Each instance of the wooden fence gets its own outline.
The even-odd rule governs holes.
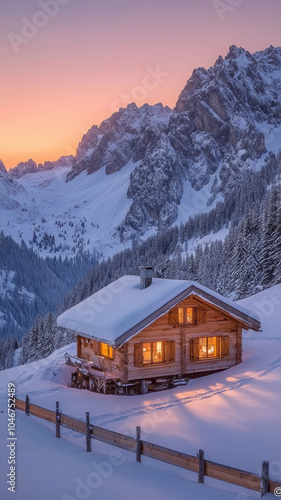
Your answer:
[[[141,431],[140,427],[136,427],[136,438],[121,434],[95,425],[91,425],[89,413],[87,411],[85,422],[81,420],[65,415],[61,410],[57,401],[55,411],[49,410],[39,406],[31,404],[27,395],[25,402],[16,398],[16,409],[23,411],[28,415],[32,415],[53,423],[56,425],[56,437],[60,438],[60,429],[63,427],[84,435],[86,439],[86,448],[87,452],[91,452],[91,440],[92,438],[107,444],[135,453],[137,462],[141,462],[141,456],[147,457],[164,462],[197,473],[199,482],[204,484],[204,476],[206,476],[252,490],[261,492],[261,498],[267,493],[274,493],[275,489],[281,486],[281,484],[269,479],[269,462],[262,462],[262,470],[261,477],[255,474],[213,462],[205,459],[203,450],[199,450],[198,456],[193,456],[145,441],[141,439]]]

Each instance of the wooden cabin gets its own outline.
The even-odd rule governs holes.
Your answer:
[[[259,332],[261,324],[255,314],[201,285],[191,281],[152,278],[153,268],[141,268],[141,277],[131,276],[124,276],[64,313],[58,319],[58,325],[75,333],[77,337],[77,357],[68,356],[68,362],[79,367],[74,383],[79,379],[86,381],[86,387],[99,392],[132,393],[180,385],[190,376],[196,374],[205,374],[230,368],[242,361],[242,331],[251,329]]]

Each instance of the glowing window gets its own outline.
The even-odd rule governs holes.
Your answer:
[[[164,362],[164,343],[162,342],[153,342],[151,343],[143,343],[143,364],[160,363]]]
[[[143,364],[150,364],[151,362],[151,343],[143,343]]]
[[[109,346],[109,345],[105,343],[101,343],[100,346],[100,355],[104,357],[111,358],[112,360],[113,356],[113,350],[112,346]]]
[[[153,363],[160,363],[164,361],[164,355],[163,342],[153,342]]]
[[[193,308],[186,308],[186,322],[191,324],[195,322],[194,321]]]
[[[178,323],[181,324],[196,324],[196,308],[192,307],[186,307],[184,308],[178,308]]]
[[[178,323],[183,324],[184,322],[184,310],[183,308],[179,308],[178,311]]]
[[[204,338],[199,338],[199,358],[202,359],[215,357],[219,357],[219,351],[220,353],[219,347],[220,337],[208,337]]]

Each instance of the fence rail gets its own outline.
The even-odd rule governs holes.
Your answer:
[[[204,452],[200,449],[197,456],[190,455],[142,440],[140,426],[136,430],[136,438],[131,437],[111,430],[94,425],[89,425],[89,415],[87,412],[85,422],[62,413],[58,401],[56,404],[56,411],[49,410],[39,406],[30,403],[30,399],[27,395],[25,402],[16,398],[16,409],[23,411],[28,415],[32,415],[39,418],[56,424],[56,436],[60,438],[60,427],[64,427],[71,430],[86,436],[86,441],[87,451],[91,451],[91,446],[89,442],[89,437],[110,445],[135,453],[137,462],[141,462],[141,456],[145,456],[160,461],[197,473],[199,482],[204,482],[204,476],[209,477],[248,489],[260,492],[262,497],[267,493],[273,493],[276,488],[280,488],[281,484],[269,479],[268,468],[269,470],[269,462],[262,462],[262,472],[261,477],[253,473],[230,467],[204,459]]]

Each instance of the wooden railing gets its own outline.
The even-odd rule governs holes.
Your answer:
[[[56,411],[49,410],[39,406],[31,404],[28,395],[25,401],[16,399],[16,409],[23,411],[28,415],[34,416],[56,424],[56,437],[60,438],[60,428],[64,427],[71,430],[86,436],[86,450],[91,452],[91,438],[122,449],[136,453],[136,460],[141,463],[141,456],[145,456],[160,461],[197,473],[199,482],[204,484],[204,476],[206,476],[252,490],[260,492],[262,497],[267,493],[274,493],[275,489],[281,487],[280,483],[275,482],[269,478],[269,462],[263,462],[261,477],[253,473],[230,467],[204,459],[204,453],[201,449],[196,457],[145,441],[141,439],[141,431],[140,427],[136,427],[136,438],[131,437],[111,430],[94,425],[90,425],[89,413],[86,413],[86,418],[85,422],[81,420],[65,415],[61,410],[57,401],[56,406]]]

